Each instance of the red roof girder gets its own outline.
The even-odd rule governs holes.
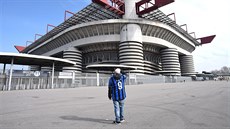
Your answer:
[[[161,7],[171,3],[175,1],[173,0],[155,0],[155,5],[159,7]]]
[[[27,47],[21,46],[15,46],[17,45],[13,46],[16,48],[19,53],[20,53]]]
[[[124,15],[124,2],[123,2],[119,0],[112,0],[112,2],[118,5],[118,8],[116,7],[111,6],[109,3],[104,0],[92,0],[92,2],[96,3],[104,7],[105,8],[110,10],[117,14],[122,15]]]
[[[201,45],[204,44],[206,44],[211,43],[216,36],[217,35],[210,35],[212,36],[201,37],[203,38],[199,38],[197,39],[201,41]]]
[[[111,0],[111,1],[119,6],[125,5],[124,4],[124,2],[120,0]]]
[[[56,26],[49,24],[47,24],[46,34],[47,33],[49,32],[49,27],[51,27],[55,28]]]
[[[176,17],[175,13],[171,13],[167,15],[168,17],[172,15],[173,15],[173,19],[174,18],[173,20],[175,21],[176,24]]]
[[[137,15],[142,15],[148,13],[161,7],[171,3],[175,1],[173,0],[154,0],[155,2],[155,4],[154,4],[150,1],[154,1],[152,0],[142,0],[136,3],[136,11]],[[144,6],[145,4],[144,9],[140,11],[140,8],[143,4]],[[145,6],[148,4],[153,5],[149,7],[147,6]]]
[[[108,0],[102,0],[103,2],[109,4]]]

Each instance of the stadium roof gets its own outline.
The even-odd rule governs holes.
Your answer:
[[[93,3],[92,3],[68,19],[66,20],[62,23],[37,40],[33,43],[31,44],[22,51],[20,52],[25,53],[32,48],[36,46],[40,43],[45,41],[56,35],[66,29],[75,25],[88,22],[101,20],[112,19],[120,19],[121,17],[121,16],[112,11],[108,10],[97,4]]]
[[[53,88],[54,80],[54,67],[57,66],[72,66],[76,64],[75,62],[64,59],[57,58],[45,56],[34,55],[30,54],[12,53],[10,53],[0,52],[0,63],[7,64],[11,64],[10,71],[9,79],[8,84],[8,90],[11,90],[12,74],[13,66],[14,64],[25,65],[30,65],[47,66],[52,67],[51,87]],[[5,64],[4,67],[3,71],[5,71]]]
[[[57,58],[45,56],[33,55],[29,54],[13,53],[0,52],[0,63],[7,64],[11,64],[13,58],[13,64],[26,65],[31,65],[48,66],[52,66],[54,62],[56,66],[71,66],[76,64],[75,62],[64,59]]]
[[[61,32],[68,28],[78,24],[94,21],[110,19],[121,19],[122,15],[117,14],[114,10],[110,10],[109,8],[105,8],[102,6],[96,3],[91,3],[91,4],[87,6],[83,9],[75,14],[71,17],[56,27],[40,38],[33,43],[28,46],[23,50],[20,52],[25,53],[27,53],[30,49],[35,47],[41,43],[47,40]],[[170,26],[183,35],[195,44],[196,46],[201,45],[197,40],[197,39],[193,37],[187,32],[178,25],[177,26],[176,22],[171,19],[161,11],[158,9],[155,10],[150,12],[142,15],[138,15],[142,18],[143,18],[155,21],[159,21],[164,23]]]
[[[183,35],[190,40],[196,45],[197,45],[197,46],[201,44],[196,40],[197,39],[193,37],[189,34],[177,24],[176,23],[175,21],[174,21],[166,15],[161,11],[158,9],[155,10],[149,13],[143,15],[140,17],[151,20],[158,21],[162,22],[170,26]]]

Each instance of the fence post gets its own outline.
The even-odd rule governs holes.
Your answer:
[[[10,72],[9,83],[8,88],[9,92],[11,90],[11,86],[12,76],[12,71],[14,62],[14,58],[12,57],[11,61]]]
[[[73,70],[72,75],[72,84],[76,83],[75,82],[75,72]]]
[[[97,85],[98,87],[100,83],[99,80],[100,82],[99,78],[99,74],[98,70],[96,74],[97,76]]]
[[[51,77],[52,75],[51,80],[51,88],[54,89],[54,71],[55,63],[53,61],[52,69],[52,73]]]

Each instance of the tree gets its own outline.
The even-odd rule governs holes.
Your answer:
[[[228,67],[227,66],[223,66],[225,67],[222,67],[220,71],[221,71],[221,73],[225,74],[229,74],[230,72]]]
[[[224,66],[219,70],[212,70],[211,73],[214,74],[230,74],[230,67]]]

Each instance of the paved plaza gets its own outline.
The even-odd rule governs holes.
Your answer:
[[[127,96],[125,107],[125,114],[126,122],[119,125],[112,124],[114,117],[113,106],[111,101],[107,97],[107,87],[85,87],[65,89],[51,89],[8,91],[0,92],[0,129],[82,129],[121,128],[144,129],[230,129],[230,82],[224,81],[205,81],[203,82],[168,83],[162,84],[149,84],[133,86],[126,86]]]

